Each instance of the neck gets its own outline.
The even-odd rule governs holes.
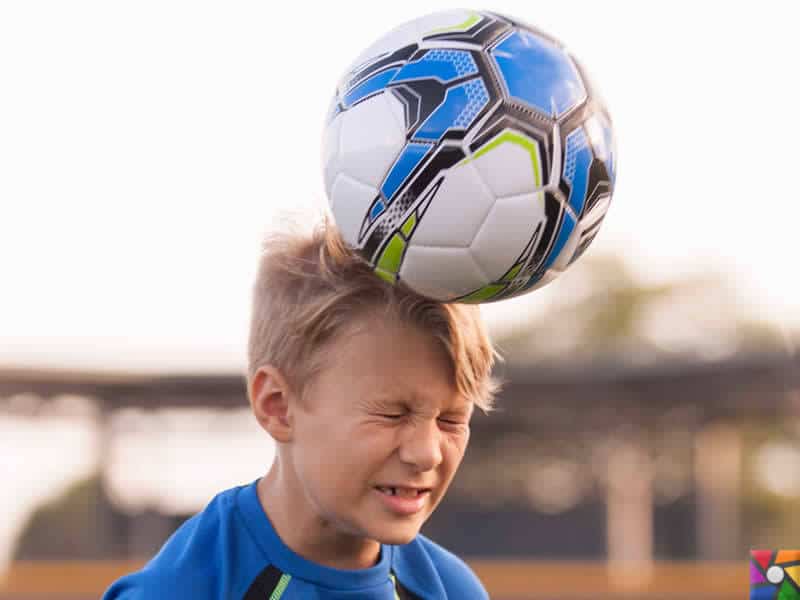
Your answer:
[[[278,457],[273,464],[266,476],[258,482],[257,489],[259,500],[273,527],[281,539],[292,551],[306,559],[320,565],[341,569],[364,569],[374,566],[380,559],[380,544],[376,541],[349,534],[338,528],[334,522],[321,516],[314,508],[287,469],[282,468]]]

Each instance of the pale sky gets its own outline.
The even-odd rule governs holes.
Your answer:
[[[462,4],[429,1],[308,3],[224,2],[28,2],[0,3],[0,365],[139,370],[242,369],[251,289],[261,235],[282,211],[323,205],[320,159],[322,121],[337,78],[354,57],[373,40],[405,20]],[[784,326],[800,326],[800,288],[795,241],[800,222],[800,195],[796,180],[800,127],[793,109],[799,95],[797,11],[790,2],[526,2],[512,0],[479,6],[521,18],[560,38],[582,60],[605,97],[615,123],[619,158],[618,185],[609,214],[590,252],[620,251],[643,277],[656,281],[713,268],[729,274],[755,313]],[[490,319],[522,305],[500,303],[486,311]],[[544,302],[559,289],[556,281],[547,294],[534,292],[529,303]]]

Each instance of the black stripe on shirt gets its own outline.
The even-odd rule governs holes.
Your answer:
[[[273,565],[269,565],[257,576],[243,598],[243,600],[264,600],[269,598],[277,586],[283,573]]]

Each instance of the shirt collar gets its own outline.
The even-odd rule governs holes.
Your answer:
[[[296,553],[284,543],[273,527],[258,498],[256,481],[239,489],[236,500],[237,507],[256,542],[271,564],[289,575],[326,587],[340,590],[361,588],[385,583],[389,576],[395,546],[381,544],[379,563],[367,569],[351,570],[340,569],[324,566],[310,561]]]

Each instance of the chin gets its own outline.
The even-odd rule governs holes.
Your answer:
[[[419,533],[420,527],[412,524],[398,525],[385,525],[374,528],[375,534],[370,537],[383,544],[394,545],[404,545],[410,543]]]

